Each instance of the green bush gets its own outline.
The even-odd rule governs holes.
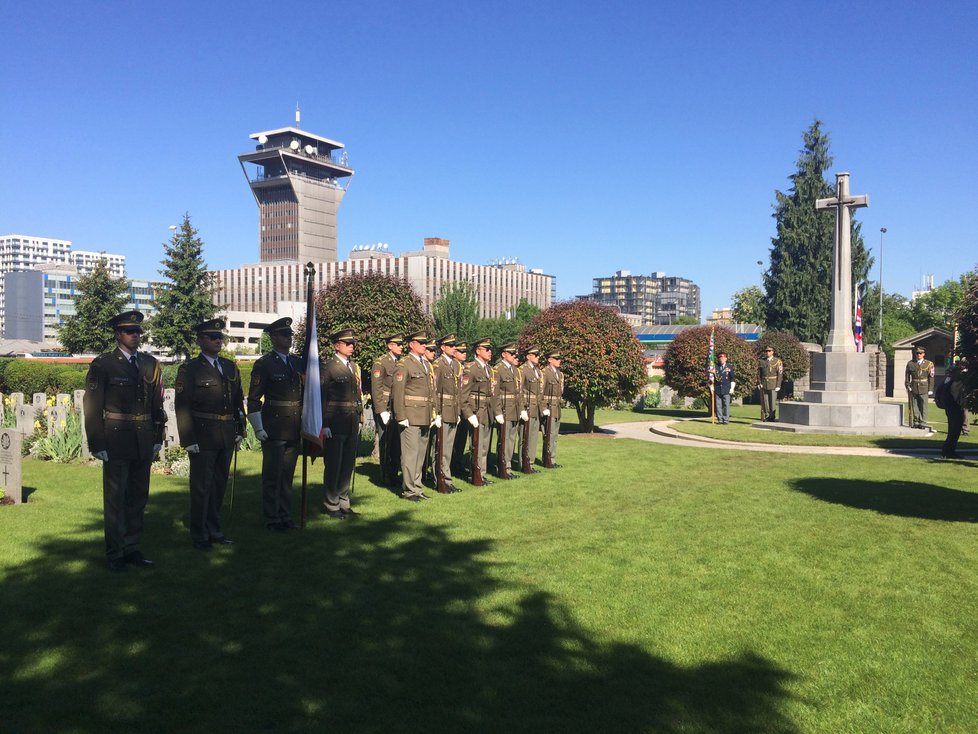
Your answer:
[[[60,463],[69,463],[81,456],[81,429],[79,415],[73,411],[67,417],[63,427],[57,426],[51,435],[43,435],[34,442],[30,450],[30,455],[37,459],[54,461]]]
[[[13,358],[0,358],[0,392],[7,394],[14,391],[10,390],[7,386],[5,374],[7,367],[15,361]]]
[[[644,408],[649,409],[659,408],[661,404],[661,393],[657,390],[648,390],[645,394]]]
[[[55,393],[63,393],[72,394],[74,390],[85,389],[85,380],[87,372],[87,367],[82,368],[74,366],[64,366],[56,372],[54,382],[51,386],[51,391]]]
[[[22,392],[25,396],[25,402],[30,402],[30,396],[36,393],[48,393],[49,385],[52,380],[54,371],[51,365],[41,362],[25,359],[17,359],[7,366],[5,373],[5,377],[7,385],[7,392]]]

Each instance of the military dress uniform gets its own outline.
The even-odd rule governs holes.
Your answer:
[[[564,377],[560,370],[549,364],[543,371],[541,403],[541,415],[544,422],[549,421],[550,426],[549,449],[551,462],[556,462],[556,445],[560,422],[561,410],[561,404],[564,388]],[[560,355],[556,353],[548,353],[547,358],[560,359]],[[543,411],[549,411],[549,415],[543,417]]]
[[[335,354],[321,365],[320,374],[324,429],[328,429],[329,433],[324,439],[324,512],[336,519],[355,514],[351,508],[350,493],[363,413],[360,367],[352,360]],[[332,343],[339,341],[354,342],[353,330],[341,330],[330,337]]]
[[[762,358],[759,363],[758,374],[758,388],[760,392],[762,409],[762,421],[776,421],[778,393],[783,383],[783,363],[778,357]]]
[[[453,485],[452,469],[455,440],[460,418],[460,389],[462,368],[458,360],[443,354],[432,365],[434,369],[435,401],[436,414],[441,415],[441,428],[435,429],[442,436],[442,453],[441,470],[449,491],[459,491]],[[455,334],[449,334],[439,340],[439,345],[456,346]],[[437,437],[432,442],[431,464],[434,469],[437,458]]]
[[[295,527],[291,512],[292,487],[297,460],[301,447],[301,416],[303,387],[302,383],[303,369],[294,356],[273,351],[262,356],[254,363],[247,398],[248,417],[256,431],[262,430],[268,435],[262,442],[262,512],[266,527],[279,531]],[[284,317],[269,325],[265,332],[290,329],[292,320]]]
[[[935,373],[934,363],[924,358],[922,351],[917,353],[920,359],[908,361],[905,372],[905,385],[910,398],[912,428],[930,430],[927,420],[928,396],[932,393]]]
[[[240,373],[234,362],[219,356],[213,362],[202,353],[180,366],[175,383],[175,409],[181,446],[187,448],[197,445],[199,452],[189,452],[190,466],[190,534],[196,548],[206,549],[213,543],[227,542],[220,525],[220,509],[224,500],[231,463],[236,446],[244,435],[244,415],[243,392]],[[194,327],[196,332],[223,331],[224,321],[216,318]]]
[[[723,364],[715,364],[715,374],[711,374],[714,383],[715,409],[717,422],[722,425],[729,424],[730,418],[730,407],[732,395],[732,389],[736,385],[732,365],[728,362]]]
[[[410,354],[401,358],[395,370],[392,394],[395,415],[399,424],[400,438],[402,482],[402,497],[414,501],[424,497],[422,479],[423,468],[431,425],[435,418],[434,383],[431,366],[425,357]],[[426,334],[420,333],[409,336],[409,341],[427,342]],[[407,420],[408,426],[402,424]]]
[[[462,376],[466,368],[466,357],[468,346],[466,342],[457,342],[455,346],[456,352],[454,359],[458,376],[459,392],[459,419],[456,427],[452,451],[451,469],[453,477],[467,477],[467,470],[464,464],[464,455],[469,433],[471,426],[461,415],[461,388]]]
[[[108,458],[103,463],[104,534],[107,556],[112,570],[123,570],[125,562],[136,563],[140,560],[144,512],[148,499],[151,465],[155,455],[154,447],[162,445],[166,418],[163,408],[161,369],[157,360],[148,353],[138,351],[128,357],[120,348],[95,357],[91,364],[86,379],[86,389],[83,401],[85,425],[89,449],[94,454],[104,451]],[[140,312],[130,311],[114,317],[109,323],[116,329],[140,327],[143,317]]]
[[[497,458],[499,462],[497,469],[497,476],[515,479],[510,471],[515,447],[521,412],[524,410],[523,391],[520,374],[517,368],[501,358],[494,368],[495,384],[495,391],[498,397],[499,410],[503,417],[505,429],[505,444],[501,443],[504,435],[500,425],[497,439]],[[515,352],[516,346],[511,344],[503,347],[501,351],[510,351]]]
[[[526,360],[519,368],[521,375],[523,390],[523,402],[528,415],[528,428],[519,430],[519,449],[518,456],[522,471],[522,457],[525,452],[528,456],[531,469],[531,473],[537,473],[536,469],[532,468],[536,458],[543,406],[541,401],[542,385],[542,373],[540,369]],[[533,347],[527,350],[527,354],[539,354],[539,348]]]
[[[395,369],[399,360],[398,356],[389,351],[373,362],[370,389],[375,428],[377,435],[382,484],[395,485],[400,465],[400,445],[399,434],[395,426],[398,419],[394,412],[391,397]],[[403,344],[403,335],[397,334],[384,337],[385,344],[394,343]],[[384,412],[390,413],[389,421],[385,425],[380,415]]]
[[[460,395],[462,419],[468,421],[471,416],[476,416],[479,427],[479,447],[478,455],[473,451],[471,457],[473,464],[477,463],[483,477],[487,477],[487,459],[490,441],[490,430],[495,417],[498,413],[498,399],[494,392],[494,384],[489,366],[477,358],[466,365],[462,374]],[[480,346],[492,346],[487,338],[473,343],[473,348]]]

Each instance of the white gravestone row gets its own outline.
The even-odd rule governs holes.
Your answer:
[[[3,490],[5,497],[11,498],[15,504],[21,504],[23,500],[21,464],[21,447],[22,435],[15,429],[0,429],[0,486]]]

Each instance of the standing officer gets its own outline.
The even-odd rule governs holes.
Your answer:
[[[212,319],[199,324],[194,329],[201,355],[180,365],[175,384],[175,408],[181,446],[186,448],[190,461],[190,531],[194,549],[210,550],[214,544],[231,545],[232,541],[224,535],[220,523],[220,511],[226,490],[232,458],[244,436],[244,412],[241,376],[234,362],[219,356],[223,341],[224,319]]]
[[[441,419],[436,413],[434,405],[434,383],[431,366],[425,355],[428,337],[425,331],[419,331],[408,336],[409,354],[399,362],[395,370],[392,394],[394,409],[400,429],[401,463],[403,486],[401,497],[414,503],[429,498],[423,493],[422,472],[431,427],[440,427]]]
[[[457,424],[452,452],[451,470],[454,477],[464,477],[468,474],[463,464],[466,443],[470,427],[469,421],[462,420],[461,409],[461,384],[469,346],[466,342],[458,341],[453,348],[453,357],[458,378],[459,394],[459,419]]]
[[[729,424],[731,399],[735,386],[733,367],[727,362],[727,356],[726,352],[719,352],[718,357],[719,362],[716,366],[715,373],[710,373],[710,380],[714,383],[716,419],[719,424]]]
[[[437,343],[441,350],[441,355],[434,364],[435,394],[435,410],[441,417],[441,427],[435,430],[442,436],[442,445],[441,468],[446,486],[446,493],[456,493],[462,491],[453,484],[452,470],[455,439],[460,416],[460,381],[462,366],[455,358],[456,334],[450,333],[440,338]],[[437,436],[432,442],[432,465],[437,478]]]
[[[388,352],[373,362],[371,377],[371,399],[373,408],[375,428],[377,435],[382,484],[389,486],[396,485],[400,462],[400,442],[398,432],[391,421],[393,417],[391,399],[394,371],[402,353],[404,337],[400,333],[384,337]]]
[[[500,426],[505,426],[505,445],[502,441],[503,437],[501,430],[497,439],[497,458],[499,462],[497,469],[497,477],[504,479],[515,479],[519,477],[512,473],[512,457],[516,442],[516,435],[520,421],[528,418],[523,401],[523,391],[520,374],[518,370],[517,347],[515,343],[509,343],[501,346],[501,358],[496,367],[496,383],[499,407],[504,419]]]
[[[766,345],[764,349],[765,357],[760,360],[758,371],[758,389],[760,393],[762,410],[762,420],[771,422],[776,421],[778,394],[782,388],[783,378],[783,364],[781,360],[774,356],[774,348],[770,345]]]
[[[86,390],[83,402],[88,446],[94,457],[103,462],[104,535],[109,569],[114,572],[126,572],[129,566],[150,567],[154,564],[141,553],[144,510],[148,500],[151,464],[162,448],[165,419],[163,408],[161,371],[157,360],[147,353],[138,351],[144,315],[138,311],[127,311],[110,319],[117,345],[116,349],[98,356],[92,362],[86,378]]]
[[[912,427],[932,432],[934,431],[927,423],[928,397],[933,395],[933,385],[935,373],[935,365],[929,360],[925,359],[925,348],[921,345],[917,345],[914,349],[916,358],[909,361],[906,367],[905,376],[905,385],[910,399]]]
[[[519,455],[521,458],[525,452],[529,458],[530,466],[530,473],[540,473],[533,466],[536,457],[541,413],[542,373],[539,367],[540,359],[540,349],[536,346],[531,346],[526,350],[525,360],[519,369],[521,376],[523,388],[523,402],[527,413],[528,431],[524,432],[523,427],[519,431],[520,438],[519,445]],[[524,446],[524,436],[526,436],[526,446]]]
[[[262,447],[262,504],[264,521],[267,528],[281,533],[298,527],[291,517],[291,495],[295,468],[300,449],[300,425],[302,401],[302,370],[290,353],[293,338],[292,319],[287,317],[274,321],[263,330],[269,334],[273,349],[254,363],[247,400],[248,418]]]
[[[561,409],[561,402],[564,389],[564,378],[560,370],[562,355],[556,351],[549,351],[546,356],[548,365],[543,372],[542,394],[541,401],[541,415],[549,429],[549,452],[551,465],[544,468],[558,468],[562,465],[555,463],[556,455],[556,443],[559,432]]]
[[[473,343],[475,359],[469,363],[462,374],[460,395],[462,416],[470,425],[473,430],[478,429],[479,433],[478,455],[473,448],[471,459],[474,466],[478,466],[483,477],[487,476],[487,459],[490,440],[489,434],[493,419],[501,424],[504,418],[498,408],[498,400],[493,389],[494,382],[489,365],[492,354],[492,344],[490,338],[482,338]],[[483,479],[485,486],[492,483],[487,479]]]
[[[350,507],[350,491],[362,420],[362,400],[360,367],[351,359],[356,342],[352,329],[343,329],[331,335],[330,340],[334,348],[334,355],[321,366],[324,461],[324,477],[325,497],[323,512],[333,519],[344,520],[359,515]]]

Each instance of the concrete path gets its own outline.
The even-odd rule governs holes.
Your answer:
[[[607,425],[601,427],[602,432],[612,433],[615,438],[628,438],[666,444],[690,447],[799,454],[843,455],[852,456],[876,456],[906,458],[940,458],[940,449],[888,449],[873,447],[784,445],[727,441],[677,432],[672,426],[679,421],[673,420],[660,420]],[[978,451],[959,449],[959,453],[970,459],[978,459]]]

